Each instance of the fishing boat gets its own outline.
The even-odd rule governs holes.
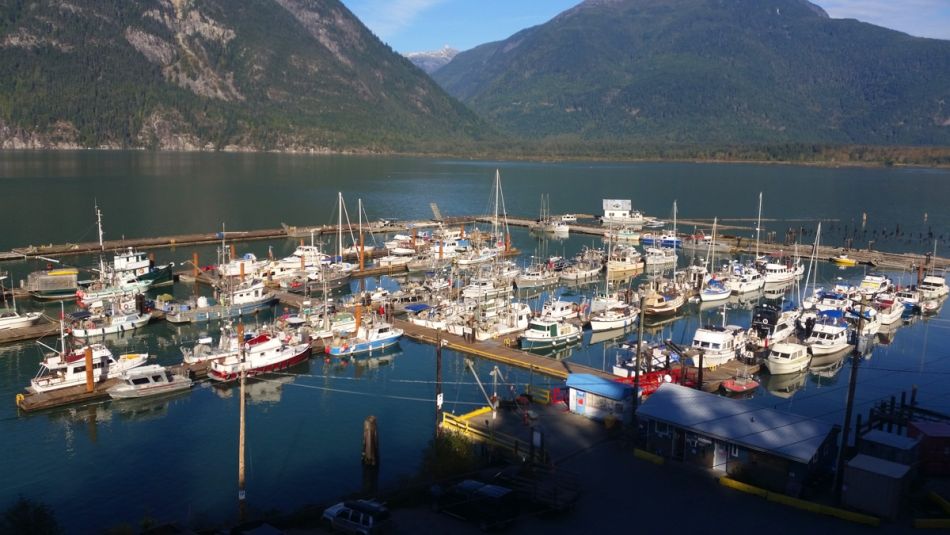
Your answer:
[[[265,260],[258,260],[256,256],[252,253],[245,253],[241,258],[233,259],[226,263],[222,263],[217,266],[217,271],[220,276],[225,277],[236,277],[240,276],[251,277],[255,277],[261,272],[266,269],[270,262]]]
[[[107,392],[112,399],[127,399],[147,397],[173,393],[189,389],[193,384],[192,380],[184,376],[172,373],[164,367],[159,365],[146,365],[124,371],[119,377],[122,382],[107,389]]]
[[[29,292],[31,297],[38,300],[64,300],[76,298],[76,293],[79,288],[78,279],[78,268],[67,267],[63,268],[32,272],[28,276],[24,288]]]
[[[237,333],[233,330],[230,322],[223,322],[220,331],[220,335],[217,344],[213,344],[212,337],[202,335],[196,342],[194,347],[182,346],[183,362],[187,364],[193,364],[215,360],[238,354],[243,341],[239,341],[237,337]]]
[[[765,284],[785,284],[793,281],[804,274],[804,266],[799,262],[778,263],[772,262],[764,262],[761,266]]]
[[[848,257],[847,253],[843,253],[836,256],[829,258],[829,261],[839,266],[844,267],[853,267],[858,265],[858,261],[854,259]]]
[[[210,379],[221,382],[227,382],[236,380],[241,377],[242,370],[248,376],[252,376],[286,369],[308,360],[311,354],[311,345],[307,342],[296,342],[289,336],[279,337],[266,334],[261,334],[246,342],[244,351],[221,359],[212,361],[208,374]]]
[[[601,332],[616,329],[622,329],[635,324],[639,315],[639,310],[635,307],[627,306],[621,307],[613,307],[590,315],[590,324],[592,332]]]
[[[541,264],[534,264],[526,269],[515,277],[514,282],[515,286],[520,290],[528,288],[532,288],[552,286],[558,282],[559,278],[559,273],[552,270]]]
[[[566,321],[540,318],[531,321],[520,340],[520,349],[531,350],[542,350],[566,346],[580,340],[582,336],[582,330],[575,325]]]
[[[377,319],[366,325],[360,325],[352,336],[336,337],[325,346],[325,353],[332,356],[342,357],[369,352],[379,351],[395,345],[403,334],[403,330],[395,327],[391,324]]]
[[[675,266],[678,260],[678,256],[675,249],[658,247],[645,247],[643,257],[644,265],[648,268],[655,268],[665,266]]]
[[[626,226],[620,226],[620,227],[608,229],[604,234],[605,239],[614,242],[620,242],[635,243],[639,241],[641,237],[640,231],[636,227]]]
[[[765,362],[766,365],[772,375],[777,375],[792,374],[801,372],[807,368],[812,357],[809,353],[806,346],[800,344],[783,342],[775,344],[772,348]]]
[[[236,317],[255,312],[269,306],[278,301],[278,297],[266,289],[262,281],[258,280],[249,280],[238,284],[231,290],[223,295],[221,303],[215,303],[205,296],[201,296],[194,300],[184,303],[171,303],[166,309],[166,319],[172,323],[178,323],[199,322]]]
[[[89,309],[70,314],[71,323],[70,332],[76,338],[88,338],[132,331],[144,326],[151,320],[152,314],[151,310],[147,310],[144,304],[144,298],[139,294],[124,294],[102,301],[90,304]]]
[[[603,269],[603,264],[599,261],[591,261],[585,260],[566,267],[558,273],[560,280],[569,282],[588,281],[598,277]]]
[[[93,344],[73,351],[60,350],[46,356],[40,363],[40,368],[27,390],[32,393],[38,393],[51,391],[78,385],[86,384],[86,368],[85,351],[88,346],[92,351],[93,381],[96,382],[117,376],[127,370],[143,365],[147,361],[148,353],[134,353],[124,354],[116,358],[108,348],[101,344]],[[64,344],[64,334],[60,337]]]
[[[644,262],[639,252],[632,247],[614,247],[606,263],[606,271],[608,279],[612,279],[628,277],[636,274],[644,269]]]
[[[645,314],[649,316],[667,316],[674,315],[686,302],[685,296],[680,292],[670,287],[662,291],[648,291],[645,298],[644,305]]]
[[[640,242],[645,246],[650,246],[668,248],[682,248],[682,240],[675,233],[665,233],[657,234],[648,232],[641,235],[640,238]]]

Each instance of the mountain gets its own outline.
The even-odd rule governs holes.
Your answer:
[[[9,0],[0,7],[0,148],[139,147],[180,150],[196,149],[333,151],[350,150],[415,150],[419,148],[470,143],[492,133],[487,125],[401,56],[374,37],[352,13],[337,0]]]
[[[458,53],[459,51],[446,45],[441,49],[436,51],[420,52],[413,52],[406,54],[406,57],[414,64],[430,75],[431,74],[450,62]]]
[[[706,145],[803,142],[808,143],[950,145],[950,41],[918,38],[853,20],[832,19],[820,8],[804,0],[588,0],[542,24],[519,32],[502,41],[489,43],[461,53],[432,75],[445,89],[510,134],[554,142],[628,142]]]

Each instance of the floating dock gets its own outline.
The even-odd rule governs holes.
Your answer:
[[[27,327],[14,329],[9,329],[0,331],[0,344],[10,343],[35,339],[58,334],[60,329],[60,323],[44,316],[42,320],[35,325]]]

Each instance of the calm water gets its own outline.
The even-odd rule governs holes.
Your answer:
[[[538,212],[540,193],[550,194],[552,212],[599,213],[601,198],[632,198],[635,206],[654,216],[668,217],[675,198],[683,218],[755,218],[758,191],[764,191],[764,215],[767,229],[782,234],[789,227],[813,228],[815,219],[826,219],[822,242],[838,242],[857,229],[856,241],[875,239],[879,248],[926,252],[937,238],[943,256],[950,238],[950,171],[919,169],[837,169],[775,166],[674,164],[509,163],[380,158],[79,152],[58,154],[0,153],[0,249],[39,243],[95,240],[94,201],[103,209],[107,238],[217,231],[223,221],[232,230],[333,223],[336,191],[342,191],[355,214],[355,199],[361,196],[370,218],[430,218],[429,202],[436,202],[445,216],[484,213],[489,210],[494,169],[501,170],[508,213],[530,217]],[[144,516],[207,525],[234,516],[237,427],[237,390],[199,385],[192,392],[158,401],[98,404],[23,416],[17,414],[12,400],[34,374],[41,356],[35,342],[0,347],[0,436],[4,437],[5,454],[0,459],[0,508],[22,494],[49,503],[70,531],[89,532],[122,523],[137,524]],[[379,418],[382,453],[381,483],[393,483],[416,470],[434,424],[434,349],[403,340],[388,363],[343,364],[316,359],[290,373],[251,384],[248,420],[248,484],[250,504],[260,510],[324,501],[361,488],[360,449],[362,420],[371,413]],[[857,411],[865,413],[872,402],[919,384],[921,401],[933,409],[950,412],[950,314],[943,310],[938,317],[912,322],[881,341],[861,367]],[[837,423],[842,418],[848,373],[847,368],[825,379],[810,374],[766,379],[749,402],[788,409]],[[175,327],[159,323],[134,336],[107,340],[113,350],[146,349],[163,365],[180,361],[180,346],[217,327]],[[460,356],[447,351],[444,376],[447,408],[461,413],[484,402]],[[722,322],[718,309],[693,309],[680,320],[648,330],[651,337],[688,342],[697,325]],[[613,364],[616,340],[590,343],[590,334],[564,358],[601,368]],[[562,242],[541,243],[517,229],[513,241],[526,253],[574,254],[593,237],[574,237]],[[205,264],[215,258],[214,246],[155,251],[159,262],[187,260],[196,249]],[[292,240],[238,244],[238,252],[289,254]],[[819,283],[861,279],[864,270],[822,267]],[[738,302],[726,312],[729,323],[748,325],[751,312]],[[0,265],[18,278],[43,265],[35,261]],[[544,378],[504,368],[510,382],[548,384]],[[492,364],[475,361],[481,378],[487,380]],[[564,290],[567,299],[580,299],[590,289]],[[77,265],[93,264],[94,257],[67,259]],[[186,295],[192,288],[178,284],[175,293]],[[399,280],[367,281],[395,287]],[[908,274],[890,273],[893,278],[911,282]]]

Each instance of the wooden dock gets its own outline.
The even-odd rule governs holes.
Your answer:
[[[4,330],[0,331],[0,344],[10,343],[35,339],[58,334],[60,328],[59,323],[45,316],[40,322],[32,326],[21,328]]]
[[[404,331],[405,336],[417,341],[435,345],[441,337],[443,346],[458,352],[476,356],[559,379],[566,379],[569,373],[585,373],[608,379],[616,379],[613,375],[598,369],[583,365],[555,359],[523,351],[512,346],[506,346],[502,339],[470,342],[461,337],[414,324],[406,320],[394,319],[393,324]]]

